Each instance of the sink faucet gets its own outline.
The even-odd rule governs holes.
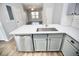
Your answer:
[[[49,25],[45,24],[45,28],[46,27]]]

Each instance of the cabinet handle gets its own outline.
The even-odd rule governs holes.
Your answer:
[[[50,38],[49,40],[51,40]]]
[[[78,54],[77,56],[79,56]]]
[[[73,12],[72,15],[74,14]]]
[[[76,50],[76,54],[79,54],[78,50],[77,52]]]
[[[75,15],[77,14],[75,13],[74,13]]]
[[[19,23],[19,21],[16,22]]]
[[[79,52],[77,50],[76,52],[77,56],[79,56]]]
[[[72,39],[71,42],[72,43],[74,44],[74,41]]]

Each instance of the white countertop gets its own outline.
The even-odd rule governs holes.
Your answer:
[[[33,34],[40,34],[44,33],[42,34],[51,33],[65,33],[72,37],[73,38],[77,41],[79,42],[79,29],[77,28],[72,27],[70,26],[66,26],[55,24],[50,24],[46,27],[49,28],[55,28],[59,31],[43,31],[37,32],[37,28],[46,28],[45,25],[24,25],[21,27],[15,30],[10,33],[12,35],[20,35]]]

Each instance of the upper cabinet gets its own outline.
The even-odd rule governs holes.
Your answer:
[[[74,13],[75,8],[76,4],[74,3],[70,3],[69,5],[68,3],[67,15],[73,15]]]
[[[70,3],[69,5],[68,3],[67,15],[79,15],[79,3]]]
[[[76,3],[75,12],[74,11],[75,15],[79,15],[79,3]]]

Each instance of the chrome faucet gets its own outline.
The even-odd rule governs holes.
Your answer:
[[[45,24],[45,28],[46,27],[49,25]]]

